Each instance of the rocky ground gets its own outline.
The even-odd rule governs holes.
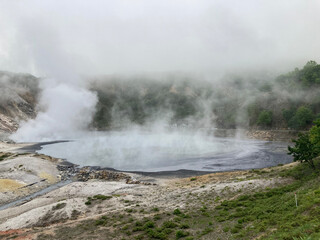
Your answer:
[[[62,160],[51,158],[43,155],[33,154],[19,154],[14,152],[20,145],[1,143],[0,148],[2,152],[0,158],[0,200],[2,204],[38,191],[67,178],[73,180],[61,187],[4,209],[0,210],[0,239],[118,239],[139,239],[137,234],[132,235],[121,230],[126,221],[137,221],[148,218],[153,218],[158,215],[165,220],[177,209],[188,212],[205,205],[212,208],[225,199],[232,199],[244,194],[289,183],[291,179],[279,177],[275,172],[291,166],[282,166],[254,171],[240,171],[224,173],[214,173],[195,177],[181,178],[145,176],[138,174],[116,172],[88,167],[79,169],[73,166],[63,164]],[[109,225],[105,224],[101,230],[96,221],[111,217]],[[205,233],[201,239],[219,239]],[[220,239],[229,239],[227,234],[222,234]],[[68,231],[61,235],[67,226]]]

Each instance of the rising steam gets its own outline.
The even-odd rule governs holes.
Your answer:
[[[74,137],[80,131],[84,131],[92,120],[92,116],[95,110],[95,106],[97,99],[95,94],[83,88],[65,83],[56,83],[53,79],[48,79],[43,82],[41,87],[42,89],[39,106],[40,111],[35,119],[30,120],[21,124],[21,126],[16,133],[13,134],[11,138],[17,141],[31,142],[38,141],[44,141],[68,138]]]

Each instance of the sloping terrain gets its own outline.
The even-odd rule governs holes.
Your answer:
[[[114,75],[97,77],[91,81],[91,89],[96,92],[99,100],[96,107],[96,112],[92,125],[99,129],[111,129],[125,127],[129,124],[145,125],[159,121],[165,121],[174,126],[188,126],[196,129],[214,127],[225,129],[243,128],[248,129],[256,129],[307,130],[315,119],[320,118],[320,77],[320,65],[313,61],[309,61],[303,68],[275,77],[270,77],[258,74],[228,75],[218,81],[209,78],[205,80],[198,76],[169,75],[163,76],[158,75],[120,76]]]
[[[305,197],[299,189],[308,184],[307,182],[301,183],[286,173],[295,169],[296,164],[285,165],[261,170],[242,171],[226,173],[218,173],[182,179],[164,179],[135,176],[141,182],[137,184],[127,184],[123,182],[92,180],[85,182],[74,182],[56,190],[34,199],[25,204],[1,211],[0,224],[0,238],[39,239],[190,239],[259,239],[272,234],[279,234],[288,238],[276,237],[270,239],[291,239],[295,237],[303,236],[304,232],[299,235],[281,228],[284,222],[269,223],[262,220],[271,219],[281,212],[284,218],[293,211],[304,212],[305,206],[301,204],[297,210],[294,203],[293,192],[298,190],[299,194],[299,199]],[[274,208],[274,204],[280,203],[285,197],[287,202],[279,211],[269,212]],[[255,218],[249,218],[252,213],[261,217]],[[307,207],[313,207],[315,202],[310,202]],[[151,185],[141,184],[153,180]],[[314,216],[305,215],[306,219]],[[251,207],[260,203],[257,208]]]
[[[6,72],[0,72],[0,133],[11,133],[17,130],[20,121],[36,117],[36,106],[37,98],[39,91],[39,82],[38,78],[28,74],[17,74]]]

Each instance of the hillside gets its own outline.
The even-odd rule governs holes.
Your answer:
[[[94,79],[91,89],[97,92],[99,100],[93,123],[93,126],[99,129],[106,129],[124,127],[133,123],[139,125],[150,124],[161,121],[174,125],[188,126],[196,128],[213,127],[229,129],[234,128],[257,129],[288,129],[301,130],[308,129],[313,121],[320,116],[320,65],[313,61],[309,61],[301,70],[297,68],[293,71],[276,77],[268,77],[262,74],[245,76],[229,75],[218,81],[210,79],[201,79],[194,77],[178,75],[121,77],[117,76],[102,77]]]
[[[5,133],[11,133],[15,131],[18,127],[20,122],[36,116],[36,107],[38,92],[39,94],[38,79],[32,75],[26,74],[17,74],[6,72],[0,72],[0,132]]]
[[[267,77],[262,74],[257,75],[249,74],[245,76],[229,75],[217,81],[179,74],[163,75],[159,76],[151,75],[140,75],[128,77],[114,76],[97,77],[90,80],[90,89],[97,93],[98,101],[95,114],[90,128],[100,130],[119,129],[134,125],[167,124],[174,127],[209,128],[234,129],[238,128],[254,130],[305,130],[309,128],[312,122],[320,116],[320,65],[313,61],[309,61],[301,70],[297,68],[293,71],[276,77]],[[39,79],[31,75],[0,72],[0,133],[13,133],[18,127],[20,122],[36,116],[37,109],[36,105],[39,92]]]

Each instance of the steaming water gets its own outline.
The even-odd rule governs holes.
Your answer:
[[[183,169],[203,171],[226,171],[240,169],[246,169],[266,167],[276,165],[280,163],[287,163],[293,160],[285,154],[285,144],[258,141],[242,140],[230,138],[217,138],[202,134],[174,132],[157,133],[137,131],[124,132],[108,132],[92,133],[88,136],[68,142],[46,145],[38,152],[64,159],[81,166],[98,166],[112,168],[125,171],[169,171]]]

